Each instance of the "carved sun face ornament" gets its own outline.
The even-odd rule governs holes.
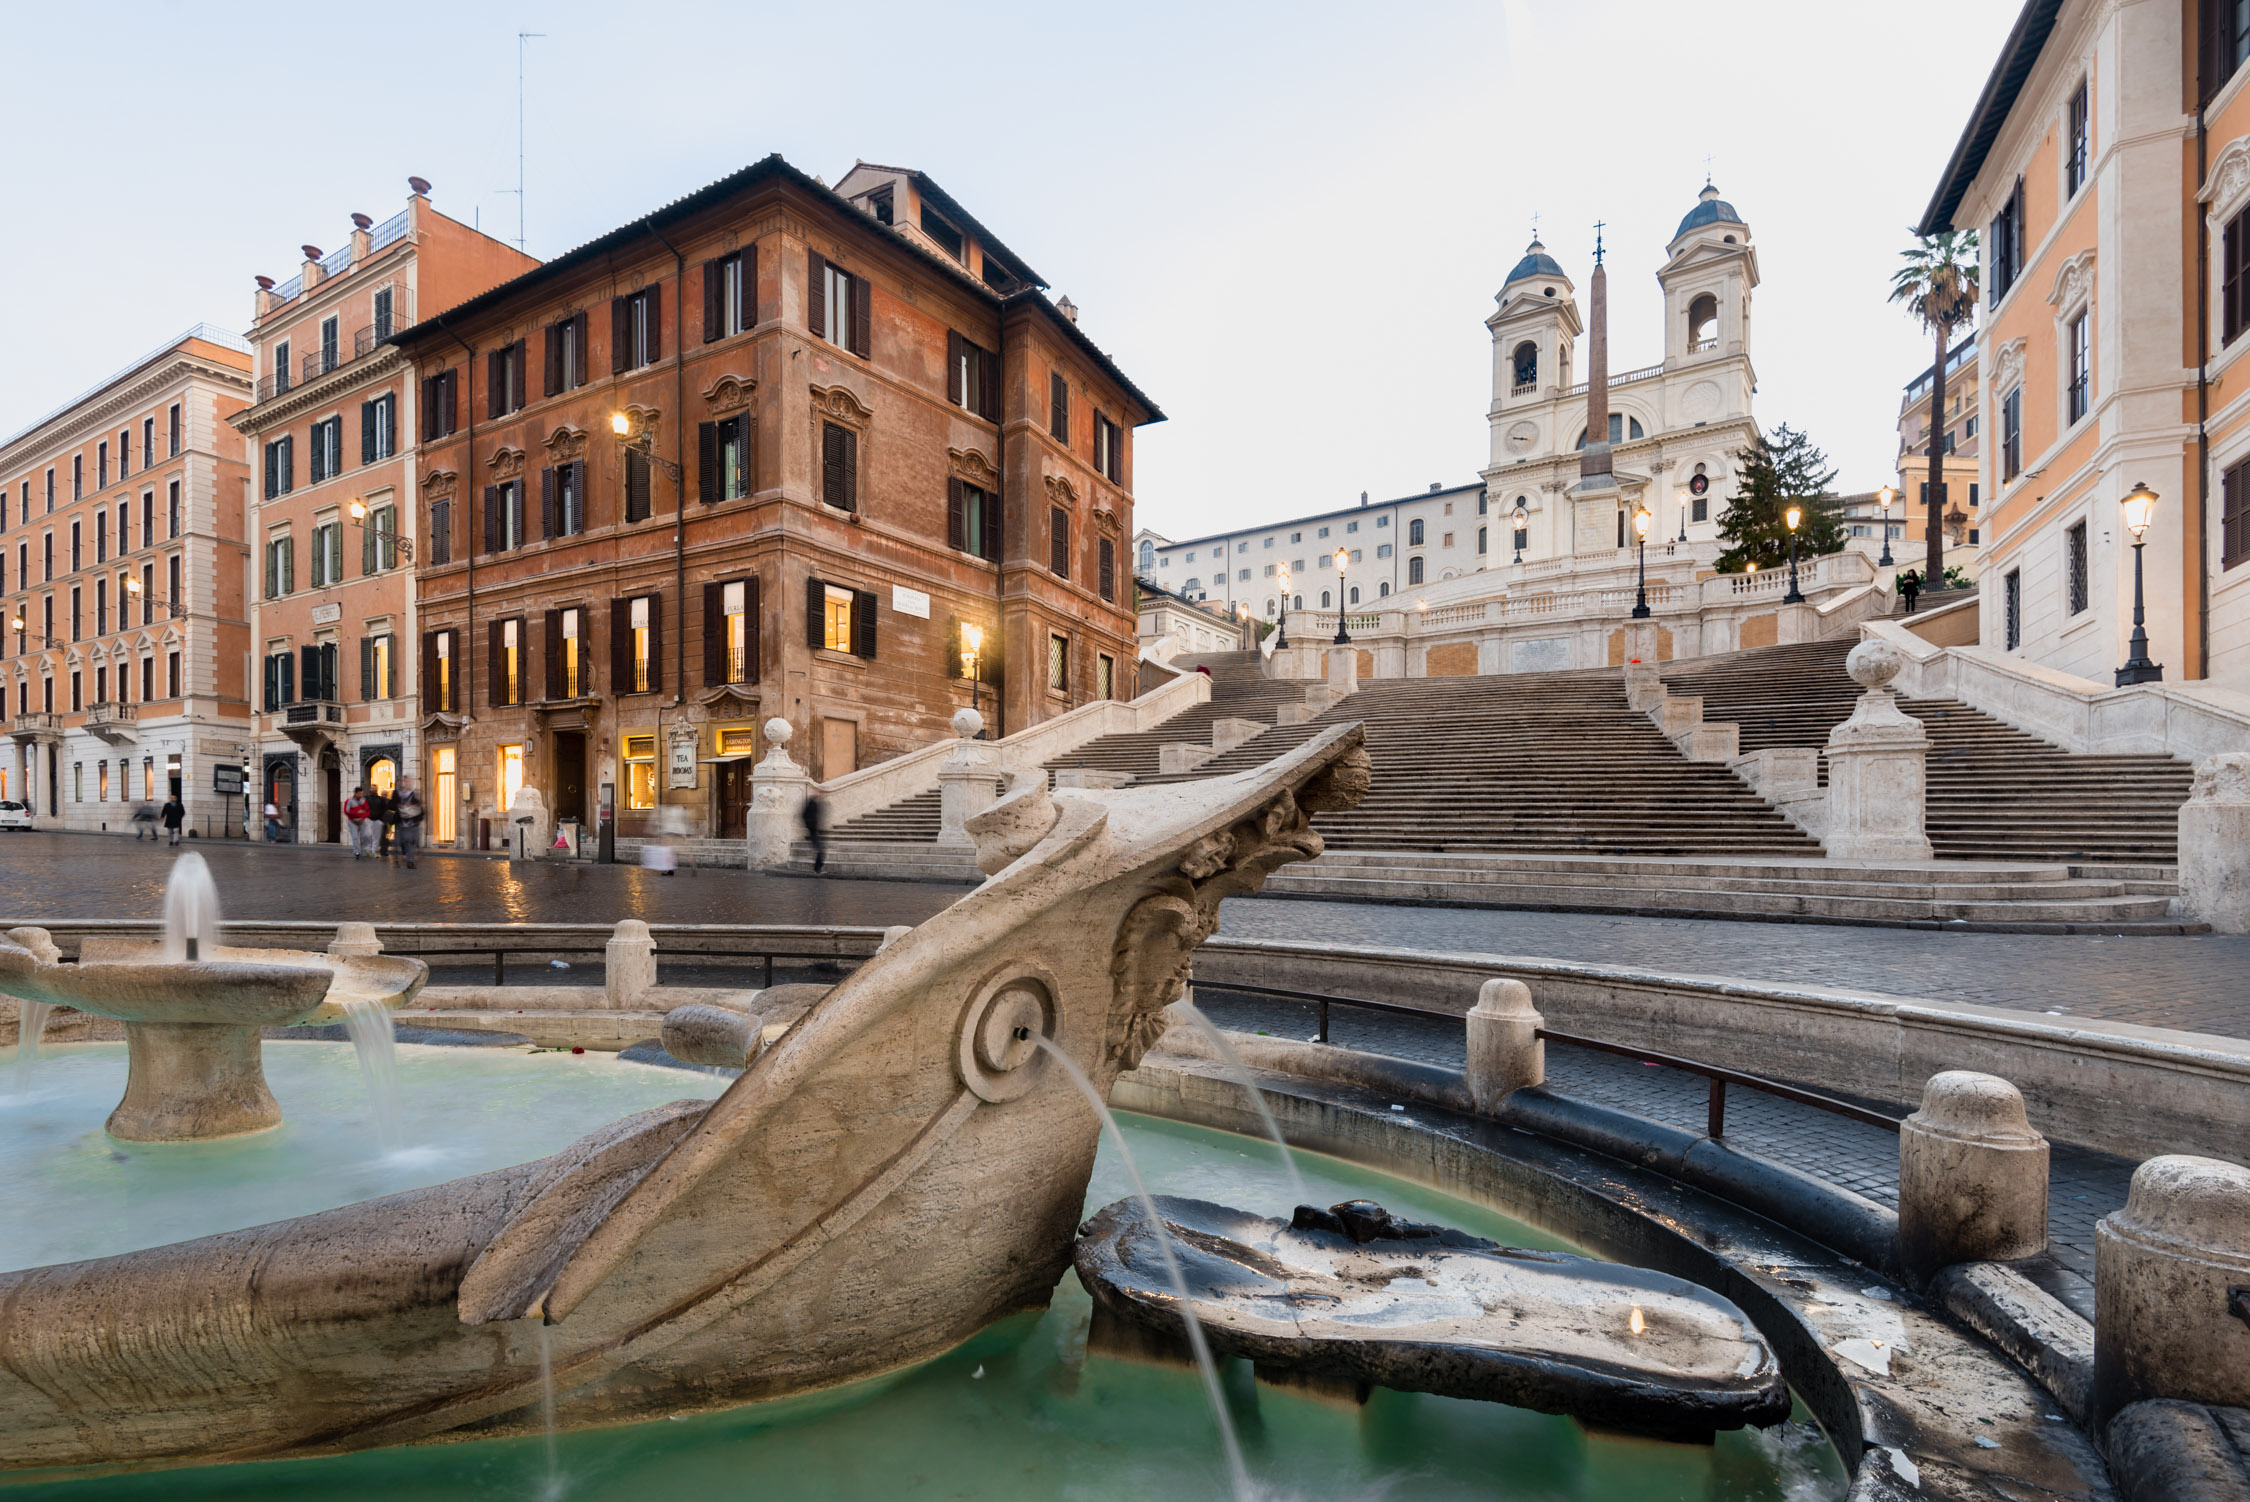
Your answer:
[[[1057,1014],[1053,988],[1044,976],[1011,969],[988,981],[964,1011],[956,1044],[957,1066],[966,1087],[985,1101],[998,1103],[1017,1099],[1030,1090],[1045,1069],[1046,1057],[1036,1040],[1055,1036]]]

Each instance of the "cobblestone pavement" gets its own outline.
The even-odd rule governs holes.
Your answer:
[[[1725,1140],[1740,1151],[1787,1165],[1895,1209],[1898,1195],[1897,1137],[1894,1133],[1790,1101],[1737,1087],[1726,1096]],[[1700,1133],[1706,1125],[1707,1086],[1699,1076],[1587,1050],[1550,1045],[1546,1053],[1549,1087],[1562,1094]],[[2050,1242],[2055,1261],[2089,1285],[2076,1292],[2091,1293],[2094,1221],[2124,1204],[2134,1161],[2055,1143],[2050,1154]],[[1340,1046],[1459,1068],[1465,1065],[1465,1031],[1458,1021],[1331,1008],[1330,1040]],[[1198,988],[1198,1005],[1224,1028],[1296,1038],[1314,1037],[1316,1017],[1310,1005],[1231,996],[1212,988]],[[1896,1109],[1878,1102],[1858,1101],[1890,1115]]]
[[[1225,904],[1221,932],[1228,936],[1491,953],[1628,966],[1682,974],[1799,984],[2080,1016],[2250,1039],[2250,936],[2118,936],[1994,934],[1816,925],[1238,898]]]
[[[958,899],[963,889],[913,883],[763,875],[710,869],[683,869],[670,878],[633,866],[523,864],[452,854],[425,857],[413,870],[371,858],[355,862],[345,849],[194,840],[181,848],[198,850],[210,864],[224,916],[276,920],[613,922],[630,916],[652,922],[878,925],[919,922]],[[115,835],[8,832],[0,835],[0,920],[37,923],[44,918],[158,918],[173,850]]]

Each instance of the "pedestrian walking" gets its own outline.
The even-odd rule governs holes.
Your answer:
[[[1911,568],[1898,577],[1898,588],[1903,599],[1906,612],[1910,614],[1916,610],[1917,600],[1921,587],[1921,578],[1917,571]]]
[[[826,801],[816,787],[809,791],[803,807],[802,816],[807,838],[813,847],[814,857],[813,868],[816,875],[824,870],[826,845],[827,807]]]
[[[280,811],[274,802],[269,801],[264,805],[263,814],[266,842],[277,843],[281,842],[282,830]]]
[[[158,811],[153,802],[145,799],[136,807],[132,817],[137,842],[145,836],[152,843],[158,840]]]
[[[378,788],[368,797],[369,817],[375,826],[378,838],[376,853],[380,858],[389,858],[396,820],[395,802],[391,795]]]
[[[420,796],[409,783],[402,789],[396,803],[397,850],[408,869],[414,869],[421,842],[425,813]]]
[[[355,861],[361,859],[370,846],[370,808],[366,789],[362,786],[355,786],[345,803],[342,811],[350,832],[351,845]]]
[[[180,845],[181,831],[185,815],[184,807],[178,796],[174,793],[162,808],[160,819],[169,836],[168,843],[172,846]]]

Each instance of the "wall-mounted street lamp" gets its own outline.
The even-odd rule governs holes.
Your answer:
[[[1894,487],[1885,484],[1877,493],[1877,500],[1880,513],[1883,544],[1881,555],[1878,561],[1879,566],[1891,566],[1894,562],[1891,551],[1888,513],[1890,508],[1898,500],[1898,493]]]
[[[9,627],[21,636],[27,636],[31,639],[40,643],[43,649],[58,650],[65,648],[68,644],[59,639],[28,631],[26,619],[19,613],[9,620]]]
[[[1646,592],[1645,558],[1647,537],[1653,521],[1653,513],[1645,505],[1637,506],[1632,519],[1632,523],[1637,542],[1639,569],[1636,603],[1631,613],[1632,618],[1639,619],[1648,618],[1651,614]]]
[[[960,629],[961,654],[964,674],[972,683],[972,710],[978,709],[982,662],[981,655],[982,630],[978,626],[964,623]]]
[[[368,509],[363,499],[355,498],[349,504],[349,514],[355,525],[374,536],[378,542],[393,546],[397,552],[411,563],[414,555],[412,538],[402,536],[367,519]]]
[[[1804,599],[1799,586],[1796,556],[1796,534],[1803,518],[1802,507],[1793,504],[1784,511],[1784,518],[1789,534],[1789,586],[1783,597],[1783,603],[1802,603]]]
[[[681,466],[656,454],[653,449],[653,435],[644,424],[636,433],[635,425],[629,414],[623,411],[612,413],[611,426],[622,447],[640,454],[646,461],[656,466],[678,486],[684,483],[684,470]]]
[[[183,612],[184,604],[165,596],[150,596],[151,603],[164,606],[170,619],[179,619]],[[143,586],[139,580],[128,577],[124,584],[129,598],[139,598],[143,593]]]
[[[2133,628],[2129,642],[2129,654],[2126,663],[2115,672],[2115,686],[2123,686],[2162,681],[2162,667],[2149,660],[2144,608],[2143,581],[2143,559],[2144,535],[2151,523],[2159,497],[2143,482],[2122,499],[2125,525],[2133,537],[2134,579]]]
[[[1338,575],[1338,609],[1337,632],[1332,642],[1336,645],[1348,645],[1350,641],[1347,628],[1345,579],[1349,563],[1349,551],[1340,546],[1332,556]]]

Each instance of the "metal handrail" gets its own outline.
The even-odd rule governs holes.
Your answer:
[[[510,953],[545,955],[606,955],[606,944],[591,946],[528,942],[519,946],[485,945],[449,947],[425,947],[389,951],[393,957],[420,958],[435,955],[491,955],[494,963],[493,986],[504,986],[506,961]],[[672,957],[674,964],[687,960],[727,959],[762,960],[764,965],[763,986],[773,987],[775,960],[814,960],[838,964],[849,962],[855,965],[864,957],[827,953],[757,949],[753,950],[708,950],[680,951]]]
[[[1731,1083],[1836,1114],[1861,1123],[1897,1132],[1901,1119],[1782,1082],[1639,1047],[1618,1044],[1539,1027],[1534,1036],[1546,1041],[1603,1052],[1703,1076],[1708,1080],[1707,1135],[1715,1140],[1724,1136],[1725,1088]],[[1421,1007],[1230,982],[1212,982],[1208,990],[1269,997],[1315,1004],[1318,1010],[1317,1043],[1328,1044],[1330,1008],[1337,1005],[1379,1012],[1437,1018],[1447,1016]]]

